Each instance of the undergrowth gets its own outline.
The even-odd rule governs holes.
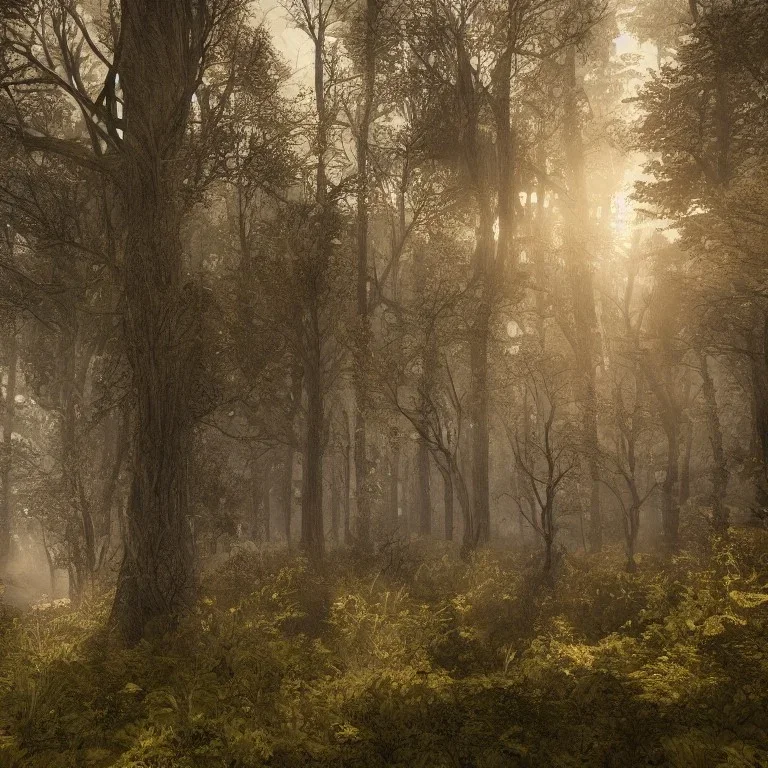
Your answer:
[[[343,555],[318,570],[296,557],[241,553],[204,580],[200,605],[172,636],[127,649],[118,647],[104,632],[109,596],[74,611],[63,607],[17,615],[0,612],[0,768],[222,768],[336,766],[351,768],[473,766],[670,766],[674,768],[744,768],[768,765],[768,539],[765,534],[733,532],[729,540],[709,542],[707,553],[684,551],[670,559],[640,558],[637,573],[625,572],[619,551],[590,557],[565,556],[553,580],[543,580],[536,565],[503,553],[483,552],[467,565],[442,548],[391,548],[368,567]]]

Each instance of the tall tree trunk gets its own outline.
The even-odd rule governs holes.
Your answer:
[[[679,504],[679,424],[675,421],[665,424],[665,431],[667,439],[667,465],[665,478],[662,487],[662,524],[665,543],[672,551],[677,548],[678,540],[680,509]]]
[[[188,513],[188,448],[191,443],[192,403],[197,357],[200,311],[196,288],[185,280],[180,232],[184,210],[182,196],[184,173],[180,156],[192,98],[198,83],[198,70],[207,34],[202,9],[192,0],[122,0],[120,82],[123,95],[124,130],[122,176],[125,239],[124,246],[125,337],[135,396],[135,426],[132,482],[127,517],[127,540],[111,618],[125,639],[134,642],[150,631],[167,628],[191,608],[197,590],[193,545]]]
[[[65,365],[61,378],[60,401],[60,444],[63,490],[68,503],[70,520],[66,528],[66,537],[70,558],[70,588],[71,601],[77,605],[85,596],[85,591],[93,589],[96,566],[96,530],[90,502],[83,482],[81,445],[78,433],[78,410],[82,408],[87,376],[92,358],[93,348],[83,344],[81,331],[76,320],[73,316],[68,330],[63,336],[60,353]]]
[[[0,574],[11,557],[12,509],[12,495],[11,490],[13,460],[12,453],[12,437],[15,419],[15,403],[18,357],[17,334],[14,316],[9,333],[6,354],[7,373],[4,402],[4,410],[2,424],[2,443],[0,447]]]
[[[393,445],[390,461],[389,496],[388,500],[389,504],[389,523],[390,533],[394,535],[399,532],[400,488],[400,478],[401,446],[399,440]]]
[[[356,410],[355,437],[355,471],[357,506],[356,543],[364,552],[371,547],[371,509],[370,486],[368,475],[366,414],[368,410],[367,381],[368,360],[370,353],[370,331],[368,313],[368,280],[369,174],[368,170],[369,152],[369,141],[372,119],[376,68],[375,45],[375,31],[377,22],[378,0],[364,0],[363,23],[362,99],[357,140],[358,187],[357,192],[357,310],[359,328],[359,358],[355,379]]]
[[[330,528],[330,537],[334,545],[338,545],[339,541],[340,499],[340,488],[339,475],[337,463],[337,459],[334,455],[330,463],[331,488],[330,511],[331,515]]]
[[[120,408],[117,412],[111,414],[105,428],[105,444],[111,447],[104,452],[101,472],[103,480],[100,497],[99,514],[96,530],[97,537],[102,542],[97,563],[97,569],[101,569],[104,564],[109,553],[115,521],[115,511],[119,517],[120,513],[115,507],[115,499],[121,474],[129,448],[129,437],[127,433],[128,418],[124,408]],[[116,524],[119,530],[120,524],[119,518]]]
[[[329,257],[327,173],[326,168],[328,146],[325,77],[325,40],[328,11],[320,3],[311,34],[314,45],[314,90],[316,114],[316,156],[317,162],[315,196],[318,232],[307,272],[307,302],[304,332],[304,389],[306,396],[306,425],[302,475],[302,494],[301,547],[312,560],[322,559],[324,545],[323,512],[323,460],[325,429],[325,420],[321,316],[322,293]]]
[[[572,199],[568,207],[568,221],[566,231],[569,254],[569,270],[573,307],[575,356],[579,375],[579,392],[582,409],[582,426],[585,449],[585,460],[590,480],[590,505],[589,538],[591,551],[599,551],[602,546],[602,525],[600,505],[600,483],[597,394],[595,356],[595,340],[597,328],[592,271],[590,262],[589,219],[583,144],[579,113],[578,94],[579,90],[576,67],[576,48],[571,44],[566,53],[566,74],[567,80],[564,122],[565,151],[569,174],[569,189]]]
[[[700,370],[702,377],[702,388],[707,425],[712,452],[713,461],[711,502],[713,515],[713,526],[715,530],[722,533],[727,530],[729,523],[728,511],[724,503],[728,482],[728,469],[720,420],[718,411],[715,386],[709,368],[706,352],[699,351]]]
[[[482,302],[476,314],[472,336],[472,348],[470,352],[470,404],[472,463],[472,546],[477,547],[487,543],[490,538],[489,442],[488,346],[490,331],[490,309],[484,296]]]
[[[297,364],[290,370],[290,403],[288,417],[288,426],[289,430],[288,441],[286,445],[281,482],[281,496],[283,531],[289,552],[292,546],[292,533],[291,529],[293,506],[293,477],[296,439],[295,434],[295,424],[302,397],[304,371],[302,366]]]
[[[454,537],[454,492],[452,480],[449,472],[442,472],[443,484],[444,530],[444,536],[447,541],[452,541]]]
[[[347,414],[345,412],[345,422],[347,426],[346,435],[346,444],[343,451],[344,461],[343,471],[344,491],[343,517],[344,537],[344,544],[350,545],[352,536],[351,531],[351,493],[350,444],[349,423]]]
[[[465,545],[471,549],[488,542],[490,535],[488,352],[494,289],[493,263],[494,255],[494,217],[487,159],[488,147],[479,130],[479,106],[481,101],[476,91],[474,71],[469,52],[461,36],[457,41],[457,91],[462,149],[465,163],[478,210],[479,222],[473,261],[473,277],[475,305],[470,336],[470,370],[469,415],[471,424],[472,488],[472,507],[470,536],[465,536]]]
[[[281,494],[283,523],[283,531],[286,541],[287,548],[291,550],[291,526],[293,499],[293,481],[294,449],[292,443],[285,448],[285,456],[283,466]]]
[[[323,458],[324,424],[323,390],[319,328],[316,305],[311,314],[312,327],[310,356],[306,363],[304,378],[307,398],[306,435],[304,458],[302,470],[302,492],[301,545],[305,553],[313,560],[322,560],[324,544],[322,484],[323,480],[322,465]]]
[[[432,506],[431,499],[430,470],[430,455],[428,447],[424,441],[419,440],[417,450],[418,480],[418,507],[419,533],[423,536],[429,536],[431,532]]]
[[[264,472],[262,505],[263,513],[263,534],[265,543],[269,543],[271,538],[271,489],[272,479],[271,466],[266,463]]]
[[[250,535],[251,541],[257,544],[262,541],[262,529],[261,525],[263,494],[263,478],[257,463],[254,461],[251,478],[250,499]]]
[[[686,370],[683,391],[683,400],[685,412],[685,440],[680,477],[680,506],[685,505],[690,497],[690,478],[691,460],[694,437],[694,424],[690,414],[692,404],[690,401],[692,382],[690,372]]]
[[[685,419],[685,440],[680,473],[680,506],[684,506],[690,498],[691,488],[691,462],[694,439],[694,423],[690,416]]]
[[[768,509],[768,313],[764,318],[762,333],[755,338],[751,338],[752,350],[750,365],[754,426],[757,442],[758,453],[757,457],[760,467],[755,484],[756,503],[761,508]]]

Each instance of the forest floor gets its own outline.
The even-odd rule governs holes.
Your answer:
[[[744,768],[768,765],[768,531],[733,529],[727,541],[699,539],[671,558],[641,556],[636,573],[627,573],[619,550],[595,556],[564,556],[551,580],[543,579],[538,562],[511,554],[484,551],[467,564],[439,544],[391,546],[367,562],[336,554],[319,570],[290,555],[241,553],[205,578],[199,609],[173,635],[129,649],[118,648],[104,633],[109,594],[82,607],[0,614],[0,768],[104,768],[111,766],[146,768],[249,768],[253,766],[438,767],[567,766],[671,766],[675,768]]]

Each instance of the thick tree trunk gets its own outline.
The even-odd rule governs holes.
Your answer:
[[[0,446],[0,574],[3,570],[11,554],[12,514],[12,497],[11,488],[13,463],[12,458],[12,437],[15,419],[15,403],[18,354],[17,337],[14,318],[8,337],[7,352],[7,374],[2,425],[2,442]]]
[[[188,515],[187,451],[191,443],[192,407],[200,310],[194,287],[185,281],[180,231],[184,209],[182,194],[184,179],[180,156],[191,100],[197,85],[198,71],[205,36],[201,11],[192,0],[123,0],[121,7],[121,52],[120,83],[123,94],[125,124],[122,177],[125,238],[124,245],[125,339],[128,358],[132,369],[135,404],[133,475],[127,514],[127,540],[112,613],[113,622],[127,641],[135,641],[150,632],[168,627],[192,607],[196,592],[193,543]]]

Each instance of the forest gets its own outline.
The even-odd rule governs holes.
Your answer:
[[[570,768],[768,768],[768,0],[0,0],[0,768]]]

